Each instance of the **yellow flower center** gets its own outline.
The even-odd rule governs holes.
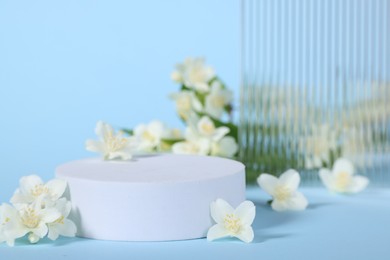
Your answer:
[[[344,191],[350,183],[351,181],[351,175],[346,172],[341,172],[336,175],[335,186],[339,191]]]
[[[31,190],[31,194],[35,197],[37,197],[43,194],[48,193],[48,188],[41,184],[37,184],[39,185],[35,185],[33,189]]]
[[[224,225],[226,229],[230,232],[234,234],[237,234],[241,228],[240,219],[238,218],[233,214],[226,214],[226,215],[224,218]]]
[[[190,70],[188,74],[188,78],[191,83],[195,83],[204,82],[205,80],[205,75],[203,70],[204,69],[200,67],[196,67],[191,70]]]
[[[222,96],[218,95],[219,96],[214,96],[211,101],[211,103],[212,103],[214,107],[221,108],[225,106],[225,100]]]
[[[64,224],[64,216],[61,216],[61,217],[57,219],[54,223],[63,224]]]
[[[106,143],[109,150],[110,151],[117,151],[123,148],[127,145],[128,141],[128,139],[124,138],[121,137],[121,135],[115,136],[114,135],[112,131],[109,131],[105,137],[105,143]]]
[[[191,98],[188,96],[182,96],[184,97],[180,97],[177,101],[176,104],[179,111],[187,111],[191,110]]]
[[[184,149],[190,154],[195,154],[199,153],[200,149],[200,147],[196,144],[192,142],[188,142],[185,147]]]
[[[291,196],[291,190],[284,186],[277,186],[275,189],[274,194],[274,198],[278,200],[283,201],[287,199]]]
[[[214,125],[207,123],[203,124],[201,126],[202,133],[203,131],[206,135],[210,135],[214,133],[215,129]]]
[[[142,135],[143,139],[148,140],[150,142],[154,143],[156,139],[149,131],[144,131]]]
[[[22,217],[22,222],[26,227],[31,228],[36,228],[39,224],[41,219],[40,218],[36,213],[34,209],[30,207],[27,207],[27,208],[23,210]]]

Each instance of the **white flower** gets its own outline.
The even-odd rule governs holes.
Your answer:
[[[42,203],[39,198],[37,201],[32,204],[27,204],[17,209],[5,204],[4,203],[2,207],[4,212],[5,220],[9,220],[3,228],[3,232],[5,236],[7,243],[12,246],[14,244],[14,240],[29,234],[29,239],[31,243],[36,243],[40,239],[44,237],[48,233],[48,229],[47,224],[52,222],[59,218],[61,214],[57,209],[53,208],[41,208]]]
[[[48,234],[48,238],[52,240],[56,240],[59,236],[60,235],[62,236],[73,237],[75,236],[77,229],[76,225],[72,221],[67,218],[70,213],[71,209],[71,203],[64,198],[57,200],[55,207],[60,213],[61,214],[59,218],[57,218],[54,222],[48,223],[48,227],[49,231]]]
[[[67,185],[66,181],[59,179],[54,179],[49,181],[45,184],[39,176],[35,175],[31,175],[29,176],[25,176],[21,178],[19,182],[20,186],[15,192],[10,201],[14,204],[32,203],[39,198],[42,197],[42,202],[50,201],[54,201],[60,198],[63,194],[65,190]]]
[[[343,137],[341,145],[342,157],[352,161],[351,162],[358,168],[364,168],[364,166],[368,166],[368,167],[372,166],[373,162],[372,158],[368,152],[372,145],[372,139],[373,133],[372,129],[360,129],[353,127],[343,127],[343,133],[342,137]]]
[[[228,127],[222,126],[217,128],[212,120],[207,116],[203,116],[197,121],[196,126],[196,130],[199,135],[203,137],[208,138],[213,141],[218,141],[227,134],[228,134],[230,130]]]
[[[325,187],[331,191],[341,193],[356,193],[361,191],[365,189],[369,182],[368,178],[362,176],[358,176],[354,175],[354,168],[351,162],[344,158],[340,158],[334,163],[332,171],[328,169],[322,169],[319,171],[319,175]]]
[[[253,230],[251,226],[254,220],[256,212],[253,202],[249,201],[244,201],[235,209],[225,201],[221,199],[217,199],[216,201],[211,203],[210,208],[210,213],[216,224],[211,227],[208,231],[207,236],[207,240],[210,241],[220,238],[225,237],[235,237],[247,243],[253,242],[254,234]]]
[[[216,156],[228,157],[230,158],[234,156],[238,151],[238,145],[236,141],[233,137],[229,136],[224,136],[220,141],[212,143],[211,148],[211,155]]]
[[[177,112],[182,119],[187,120],[194,111],[198,112],[202,110],[202,105],[198,99],[192,91],[182,91],[171,94],[170,96],[175,102]]]
[[[233,96],[232,92],[231,91],[227,89],[223,89],[222,85],[217,81],[216,81],[212,84],[210,93],[206,96],[205,101],[205,112],[210,115],[216,118],[220,118],[222,115],[224,111],[226,106],[232,102]]]
[[[188,121],[189,126],[186,128],[185,141],[176,143],[172,147],[173,153],[184,154],[212,155],[217,156],[232,157],[238,150],[238,146],[234,138],[226,135],[231,130],[226,126],[216,127],[213,121],[208,116],[204,116],[199,119],[197,116],[191,116]]]
[[[175,154],[185,154],[204,155],[208,155],[210,151],[210,140],[209,140],[205,138],[200,138],[196,139],[191,139],[180,142],[173,144],[172,148],[172,152]]]
[[[257,180],[258,184],[262,189],[273,197],[273,200],[271,205],[273,210],[277,211],[294,210],[303,210],[307,207],[308,203],[306,199],[303,194],[297,191],[300,181],[300,176],[298,172],[292,169],[290,169],[284,173],[278,178],[269,174],[264,173],[259,176]]]
[[[9,232],[9,230],[16,224],[12,223],[16,220],[15,219],[19,218],[19,214],[17,210],[13,207],[5,203],[0,206],[0,243],[6,242],[9,246],[13,246],[16,238],[18,238],[24,236],[24,233],[22,232],[18,234],[14,232]]]
[[[204,59],[200,58],[186,58],[184,63],[176,65],[176,70],[172,73],[171,77],[175,82],[184,84],[186,87],[194,89],[200,92],[207,92],[209,89],[209,82],[215,77],[215,73],[213,68],[205,65]]]
[[[323,165],[323,163],[328,164],[330,161],[330,152],[337,150],[337,136],[336,131],[331,129],[326,123],[321,125],[313,125],[311,128],[311,132],[301,140],[300,148],[304,154],[305,158],[305,168],[310,169],[321,168]]]
[[[101,121],[100,120],[97,124],[95,131],[97,136],[99,137],[99,140],[86,140],[86,149],[89,151],[101,153],[106,160],[110,160],[120,158],[124,160],[128,160],[132,158],[132,156],[136,149],[138,145],[134,137],[123,137],[122,132],[115,133],[113,128],[109,125]]]
[[[178,140],[183,138],[183,134],[181,130],[177,128],[172,128],[165,131],[164,132],[162,137],[163,139]]]
[[[138,139],[139,143],[138,150],[141,151],[146,152],[150,152],[158,150],[159,147],[161,142],[161,139],[167,130],[166,126],[161,122],[156,120],[155,120],[146,125],[147,124],[141,124],[135,127],[134,130],[134,136]]]

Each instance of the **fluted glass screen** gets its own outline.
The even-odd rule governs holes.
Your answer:
[[[358,173],[368,176],[375,184],[389,184],[390,140],[390,0],[242,0],[242,82],[240,106],[240,131],[241,159],[247,165],[248,179],[253,181],[262,171],[278,175],[289,168],[299,169],[306,184],[315,183],[318,179],[318,169],[325,167],[330,168],[335,160],[340,157],[348,158],[353,162]]]

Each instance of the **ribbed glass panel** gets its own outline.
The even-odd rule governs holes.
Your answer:
[[[348,158],[353,161],[359,174],[367,175],[373,183],[388,185],[390,181],[390,51],[390,0],[242,0],[242,82],[240,108],[240,130],[241,160],[246,163],[249,180],[254,180],[262,171],[278,175],[289,168],[299,169],[306,184],[316,183],[318,179],[318,169],[322,167],[331,167],[335,159],[341,156]]]

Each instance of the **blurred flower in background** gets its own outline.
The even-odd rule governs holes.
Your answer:
[[[160,121],[153,121],[148,124],[141,124],[132,129],[124,129],[125,132],[134,137],[139,141],[138,151],[142,153],[165,152],[171,152],[179,154],[190,154],[207,155],[227,157],[234,157],[238,154],[237,131],[237,126],[232,122],[233,94],[216,75],[214,68],[206,64],[204,58],[186,58],[184,62],[177,65],[171,76],[173,81],[180,84],[179,91],[170,94],[169,97],[175,102],[176,112],[179,117],[185,126],[184,134],[178,129],[171,129],[167,127]]]

